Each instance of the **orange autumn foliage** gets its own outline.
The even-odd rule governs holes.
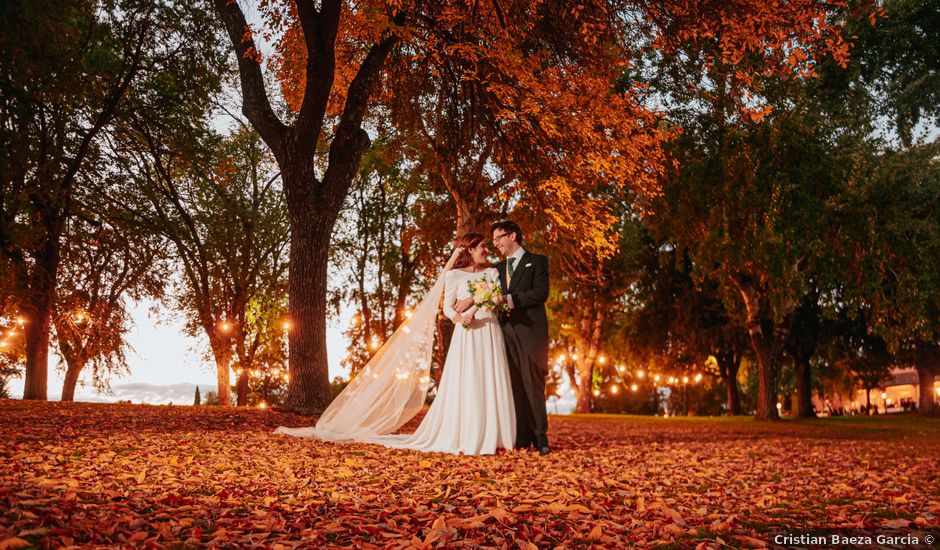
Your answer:
[[[336,42],[337,59],[328,112],[337,123],[348,87],[370,45],[391,28],[399,38],[372,99],[374,117],[385,117],[411,137],[432,172],[438,171],[458,210],[496,210],[496,205],[512,200],[516,216],[542,219],[548,238],[573,240],[593,258],[605,258],[616,250],[608,232],[616,220],[609,203],[629,194],[641,210],[656,193],[665,161],[661,145],[677,131],[662,122],[659,113],[640,102],[645,89],[623,79],[637,45],[626,42],[639,31],[648,43],[666,51],[708,43],[713,46],[702,57],[702,70],[716,62],[731,69],[740,110],[756,121],[770,110],[754,103],[762,77],[785,73],[812,77],[816,61],[825,54],[844,61],[848,49],[836,25],[829,23],[830,4],[817,0],[798,0],[782,3],[699,1],[644,2],[515,0],[421,2],[370,0],[346,2]],[[261,6],[277,51],[270,61],[289,107],[298,110],[305,91],[307,48],[291,1],[267,0]],[[405,14],[403,26],[392,23],[395,14]],[[491,168],[489,177],[480,177],[485,167]]]

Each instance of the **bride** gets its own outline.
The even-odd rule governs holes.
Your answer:
[[[454,308],[458,301],[471,302],[470,284],[486,280],[499,285],[498,273],[487,261],[487,246],[483,234],[469,233],[458,240],[458,247],[429,293],[416,308],[410,321],[401,326],[323,413],[314,427],[296,428],[279,427],[275,433],[334,441],[355,441],[380,444],[388,447],[460,454],[494,454],[498,448],[512,449],[515,439],[516,420],[503,334],[495,312],[472,307],[459,315]],[[426,397],[437,316],[443,292],[443,312],[455,325],[437,395],[414,434],[392,434],[422,409]]]

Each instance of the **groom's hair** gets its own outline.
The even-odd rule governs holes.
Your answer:
[[[495,232],[498,229],[502,230],[506,233],[516,233],[516,241],[521,247],[523,244],[523,234],[521,229],[517,223],[509,220],[495,222],[491,227],[491,233]]]

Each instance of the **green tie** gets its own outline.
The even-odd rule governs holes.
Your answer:
[[[512,257],[508,259],[508,274],[510,278],[513,276],[514,270],[514,263],[516,260],[516,258]]]

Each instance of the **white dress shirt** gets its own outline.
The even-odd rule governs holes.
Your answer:
[[[515,273],[521,266],[521,260],[526,252],[521,246],[512,254],[506,258],[506,272],[507,290],[510,282],[510,278],[508,272],[509,259],[514,257],[513,270]],[[506,299],[510,309],[514,308],[512,297],[507,291]]]

